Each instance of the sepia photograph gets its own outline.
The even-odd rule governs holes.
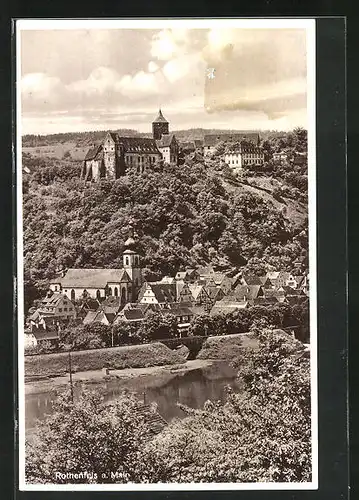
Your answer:
[[[317,374],[315,91],[315,19],[227,19],[188,19],[16,20],[16,82],[17,312],[19,440],[19,477],[21,490],[163,490],[318,489]]]

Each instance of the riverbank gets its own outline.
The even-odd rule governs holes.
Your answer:
[[[71,352],[71,371],[74,373],[81,372],[96,371],[105,368],[116,370],[131,368],[138,368],[180,364],[186,361],[185,356],[181,353],[170,349],[160,342],[148,344],[98,349],[83,351],[75,351]],[[36,379],[43,379],[66,375],[69,371],[69,355],[66,351],[60,353],[33,355],[25,356],[25,381],[30,381]]]
[[[161,379],[161,384],[165,378],[169,379],[175,376],[187,373],[194,370],[204,369],[212,365],[214,361],[208,360],[195,360],[187,361],[181,364],[157,366],[137,368],[130,368],[111,370],[107,376],[102,370],[94,370],[72,373],[73,384],[80,384],[89,385],[97,384],[114,380],[126,381],[140,378],[147,382],[149,378],[156,377],[157,380]],[[25,383],[25,395],[46,393],[51,391],[60,390],[69,384],[69,375],[52,377],[45,380],[30,381]]]

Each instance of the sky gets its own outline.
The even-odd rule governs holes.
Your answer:
[[[20,86],[22,118],[22,134],[50,134],[54,133],[129,128],[144,132],[151,132],[151,124],[160,106],[172,130],[201,127],[244,130],[263,129],[289,130],[297,126],[307,127],[307,57],[305,29],[261,28],[187,28],[182,23],[181,27],[152,29],[73,29],[21,30]]]

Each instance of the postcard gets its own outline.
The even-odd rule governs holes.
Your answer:
[[[17,222],[19,470],[20,490],[98,490],[102,491],[318,489],[316,242],[315,71],[315,19],[227,19],[83,19],[20,19],[16,21],[17,161]]]

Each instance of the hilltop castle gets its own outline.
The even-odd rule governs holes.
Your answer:
[[[178,160],[178,143],[174,134],[169,132],[169,123],[163,115],[160,108],[157,118],[152,122],[152,138],[134,137],[121,137],[116,133],[112,132],[108,132],[101,144],[91,147],[85,157],[81,177],[87,181],[97,181],[103,178],[112,180],[116,179],[125,174],[127,169],[132,169],[138,173],[141,173],[148,169],[158,161],[162,159],[165,163],[172,164],[177,164]]]

